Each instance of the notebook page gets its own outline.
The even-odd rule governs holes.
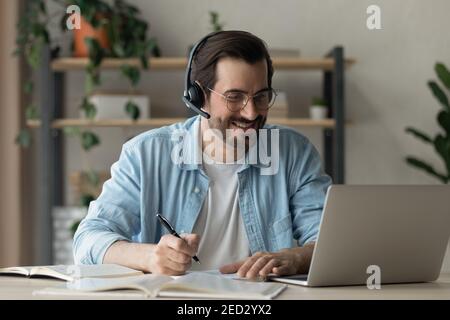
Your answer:
[[[150,296],[155,296],[160,286],[173,279],[169,276],[165,276],[149,274],[145,275],[119,278],[83,278],[66,284],[66,289],[85,292],[94,292],[114,290],[125,289],[135,289],[140,290]]]
[[[238,281],[223,276],[210,274],[203,272],[193,272],[177,278],[170,282],[164,284],[158,292],[158,296],[173,297],[193,297],[216,298],[258,299],[271,299],[280,293],[286,286],[278,283],[268,283],[258,282]]]
[[[103,278],[114,277],[130,276],[135,275],[140,275],[144,274],[140,271],[136,270],[123,266],[115,264],[100,264],[98,265],[69,265],[47,266],[45,267],[62,274],[69,275],[73,277],[73,279],[86,278],[95,278],[99,277]]]
[[[18,274],[22,275],[27,276],[30,274],[30,270],[34,267],[28,267],[24,266],[26,267],[14,267],[0,268],[0,274]]]

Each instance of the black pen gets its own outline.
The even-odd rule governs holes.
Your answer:
[[[180,236],[171,225],[167,219],[161,215],[160,214],[156,214],[157,217],[162,225],[173,235],[181,239],[182,239]],[[195,255],[194,254],[193,258],[196,262],[200,264],[200,262],[197,256]]]

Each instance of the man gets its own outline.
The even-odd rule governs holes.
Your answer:
[[[319,155],[310,142],[294,130],[265,124],[268,113],[276,95],[272,88],[273,67],[266,46],[260,39],[250,33],[239,31],[223,31],[209,37],[201,43],[193,60],[191,79],[200,87],[204,96],[202,109],[210,115],[209,119],[198,116],[181,123],[149,131],[136,137],[124,145],[119,159],[112,167],[110,180],[105,183],[100,197],[91,203],[88,214],[77,230],[74,241],[74,254],[77,264],[116,263],[149,272],[174,275],[185,273],[191,266],[192,256],[197,255],[202,264],[193,263],[192,269],[219,269],[225,273],[237,272],[241,277],[254,278],[272,273],[280,275],[303,273],[308,271],[317,234],[326,191],[332,180],[323,172]],[[279,156],[275,169],[267,171],[268,163],[261,160],[261,150],[255,162],[254,149],[262,147],[263,151],[271,150],[272,160]],[[169,234],[157,220],[155,213],[163,214],[181,234],[182,239]],[[258,144],[250,135],[256,131]],[[179,137],[186,138],[180,148]],[[299,246],[293,246],[293,239],[298,241]],[[240,152],[243,144],[244,158]]]

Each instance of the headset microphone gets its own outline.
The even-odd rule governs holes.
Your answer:
[[[210,118],[210,114],[204,111],[196,106],[189,100],[188,101],[188,97],[186,95],[182,97],[183,102],[185,103],[188,108],[194,111],[200,115],[208,119]]]
[[[210,114],[201,109],[204,104],[204,93],[202,89],[199,84],[195,82],[191,82],[190,76],[192,67],[192,63],[194,59],[196,53],[198,49],[206,40],[220,32],[214,32],[209,34],[199,41],[192,49],[190,54],[185,76],[185,88],[184,93],[182,99],[188,108],[192,110],[198,114],[208,119],[210,118]]]

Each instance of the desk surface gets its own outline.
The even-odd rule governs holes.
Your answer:
[[[440,278],[434,282],[426,283],[382,285],[380,290],[370,290],[365,286],[330,287],[316,288],[310,288],[290,285],[277,299],[293,299],[306,300],[311,299],[318,300],[325,299],[329,300],[352,299],[450,299],[450,274],[441,274]],[[0,276],[0,300],[11,299],[113,299],[140,299],[135,297],[114,296],[114,293],[107,293],[93,297],[85,296],[73,296],[69,295],[61,296],[35,296],[32,294],[34,290],[45,288],[62,283],[58,280],[40,279],[32,279],[20,277],[16,277]]]

